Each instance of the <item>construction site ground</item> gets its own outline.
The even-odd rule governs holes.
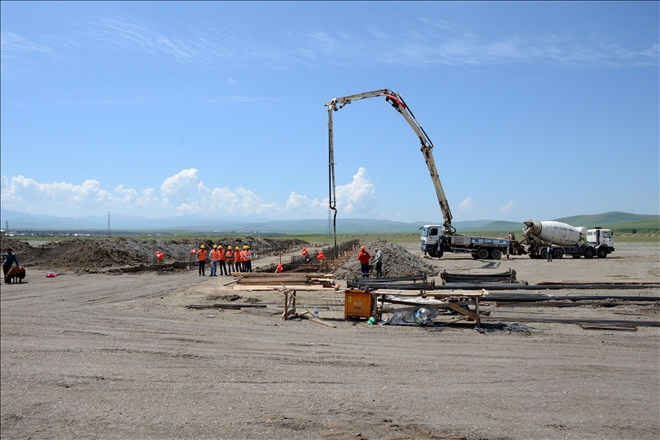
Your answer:
[[[333,328],[305,319],[282,320],[283,294],[279,292],[234,290],[231,277],[199,278],[195,267],[165,272],[103,273],[89,274],[59,269],[57,279],[44,276],[53,267],[29,267],[24,283],[1,286],[1,437],[9,439],[46,438],[88,439],[181,438],[255,439],[260,438],[311,439],[657,439],[660,435],[660,328],[639,325],[636,331],[586,330],[575,324],[523,322],[523,317],[542,317],[660,321],[659,303],[610,307],[496,307],[483,302],[482,311],[491,310],[488,322],[526,325],[526,332],[477,332],[474,323],[429,327],[367,325],[364,320],[343,321],[342,290],[298,291],[298,298],[309,310],[318,307],[320,318],[337,326]],[[659,282],[660,256],[658,243],[618,243],[616,252],[606,259],[545,261],[519,257],[495,261],[471,259],[469,255],[451,254],[440,260],[423,261],[451,273],[483,273],[516,270],[518,279],[533,284],[541,282]],[[657,287],[629,290],[589,291],[530,291],[557,295],[659,295]],[[231,309],[189,309],[188,304],[209,305],[234,301],[267,306]],[[254,260],[255,267],[279,261],[278,255]],[[421,258],[418,242],[401,244],[411,253]]]

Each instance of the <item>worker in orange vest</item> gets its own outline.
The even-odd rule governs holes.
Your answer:
[[[235,255],[234,257],[234,252],[232,248],[232,246],[228,246],[226,253],[226,257],[228,268],[229,276],[233,272],[235,272],[234,263]]]
[[[252,272],[251,258],[252,258],[250,251],[250,246],[245,245],[244,250],[243,256],[245,263],[245,272]]]
[[[243,265],[242,254],[237,245],[235,248],[236,249],[235,254],[235,258],[236,270],[239,272],[243,272]]]
[[[220,275],[223,276],[223,271],[225,276],[228,275],[226,264],[226,254],[224,250],[222,245],[218,245],[219,255],[219,267]]]
[[[207,252],[204,245],[200,245],[200,249],[197,254],[198,255],[199,271],[199,276],[205,276],[205,265],[207,256]]]
[[[210,277],[216,276],[218,260],[219,258],[218,246],[214,245],[212,250],[210,254],[211,260],[211,272]]]
[[[361,266],[362,277],[364,278],[368,278],[369,276],[369,262],[371,258],[370,254],[367,252],[365,246],[361,246],[361,250],[357,257],[360,262]]]

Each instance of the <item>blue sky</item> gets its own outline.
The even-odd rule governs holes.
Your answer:
[[[1,139],[2,208],[18,211],[63,216],[119,214],[153,217],[190,214],[219,219],[288,219],[327,218],[328,164],[327,102],[336,97],[385,88],[401,94],[433,142],[435,160],[455,220],[495,219],[517,221],[616,211],[659,215],[659,7],[657,2],[169,2],[2,2]],[[441,221],[437,199],[414,132],[381,97],[352,103],[334,114],[336,174],[339,216],[412,221]]]

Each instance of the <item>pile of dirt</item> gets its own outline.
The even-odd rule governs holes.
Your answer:
[[[141,240],[123,237],[115,239],[69,239],[58,242],[52,242],[35,247],[24,241],[2,237],[2,249],[12,248],[20,264],[26,267],[43,267],[49,270],[68,269],[83,273],[91,273],[161,266],[184,265],[194,263],[197,256],[189,252],[203,243],[209,250],[215,244],[237,246],[250,245],[253,256],[273,254],[289,251],[307,244],[307,242],[296,239],[277,240],[248,237],[243,238],[224,238],[215,242],[210,240],[202,241],[188,239],[178,240]],[[165,255],[159,262],[156,257],[157,250]]]
[[[421,259],[413,255],[400,246],[383,240],[377,240],[365,245],[366,249],[373,257],[377,248],[383,253],[383,267],[382,269],[384,278],[393,278],[424,274],[428,276],[434,276],[438,274],[438,270],[422,261]],[[339,268],[334,272],[335,278],[340,279],[352,280],[361,276],[361,266],[357,258],[359,249]],[[375,276],[375,261],[370,264],[370,272],[371,276]]]

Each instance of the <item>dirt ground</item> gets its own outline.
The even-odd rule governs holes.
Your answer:
[[[336,325],[335,329],[306,320],[281,320],[282,293],[235,291],[229,277],[201,278],[195,270],[109,274],[77,274],[73,271],[59,271],[57,278],[45,278],[48,266],[30,267],[23,284],[2,285],[0,300],[1,324],[1,437],[9,439],[77,438],[132,439],[216,438],[223,439],[281,438],[294,439],[657,439],[660,435],[660,328],[641,326],[636,331],[586,330],[574,324],[522,322],[523,317],[550,317],[660,321],[659,303],[612,307],[526,308],[482,306],[491,311],[488,323],[525,324],[529,331],[480,333],[469,323],[433,327],[369,326],[363,321],[343,321],[342,293],[331,290],[298,292],[303,305],[319,308],[320,317]],[[516,269],[519,279],[534,284],[545,281],[584,282],[660,282],[660,255],[658,243],[618,243],[616,252],[606,259],[542,261],[521,257],[498,261],[478,261],[466,255],[447,255],[441,260],[427,260],[451,273],[488,273]],[[210,304],[228,301],[226,295],[240,295],[242,300],[265,304],[266,308],[234,310],[188,308],[188,304]],[[657,287],[631,290],[589,291],[531,291],[561,296],[577,294],[659,295]],[[272,264],[279,256],[255,260],[255,265]],[[419,257],[418,243],[409,243],[405,248]]]

